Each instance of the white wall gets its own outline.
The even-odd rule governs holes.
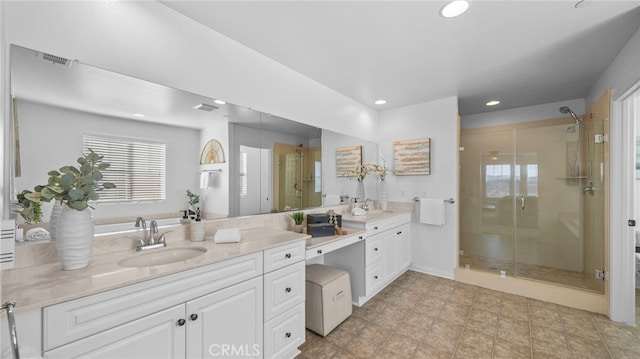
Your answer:
[[[534,121],[557,118],[568,117],[568,115],[564,115],[559,112],[559,108],[563,106],[567,106],[579,116],[586,111],[585,103],[585,99],[575,99],[524,107],[516,108],[477,114],[461,116],[461,129],[468,129],[477,128]]]
[[[612,88],[612,99],[616,99],[623,94],[640,79],[640,29],[638,29],[625,46],[594,84],[586,97],[586,108],[589,108],[604,92],[608,88]]]
[[[78,2],[5,2],[2,21],[6,25],[6,43],[2,51],[7,51],[11,43],[73,59],[117,72],[214,98],[219,98],[232,103],[308,124],[347,133],[358,133],[362,138],[374,139],[377,125],[377,112],[322,85],[156,2],[141,1],[137,2],[94,1]],[[8,78],[4,72],[2,78]]]
[[[25,189],[32,190],[34,186],[46,183],[48,178],[46,174],[49,170],[57,169],[65,165],[73,165],[82,152],[82,135],[89,129],[93,132],[116,137],[131,138],[156,142],[164,142],[167,146],[167,172],[166,176],[167,190],[165,201],[152,203],[123,203],[119,204],[107,203],[100,204],[91,212],[96,219],[103,218],[122,217],[175,212],[177,217],[179,210],[186,209],[186,189],[195,191],[198,187],[198,167],[200,130],[150,123],[93,114],[26,101],[17,101],[21,146],[22,176],[15,179],[16,189],[20,192]],[[51,205],[44,205],[43,210],[43,220],[48,221]]]
[[[389,201],[412,201],[414,197],[457,198],[458,186],[458,146],[457,142],[458,124],[457,118],[458,110],[456,96],[443,99],[381,112],[378,142],[380,156],[386,160],[389,167],[393,167],[393,141],[427,138],[431,138],[431,174],[426,176],[387,176]],[[457,204],[452,205],[446,204],[446,221],[444,226],[434,226],[417,223],[415,213],[412,228],[413,252],[412,267],[417,270],[444,277],[453,278],[457,260],[458,236],[458,211]]]

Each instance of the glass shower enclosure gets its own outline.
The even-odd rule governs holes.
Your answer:
[[[460,139],[463,150],[460,154],[460,216],[461,220],[459,266],[475,270],[500,272],[506,275],[553,283],[598,292],[604,292],[604,281],[595,277],[604,269],[604,246],[605,164],[604,122],[586,118],[579,125],[566,120],[550,120],[491,128],[463,130]]]

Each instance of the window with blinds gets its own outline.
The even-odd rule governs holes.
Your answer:
[[[239,159],[239,167],[240,171],[239,175],[240,193],[241,196],[247,196],[248,192],[247,166],[247,152],[240,152]]]
[[[166,143],[151,142],[133,139],[84,134],[83,139],[83,150],[86,154],[90,148],[98,154],[104,156],[104,161],[110,163],[110,167],[103,172],[104,180],[115,184],[116,188],[101,192],[99,202],[130,202],[166,200]]]

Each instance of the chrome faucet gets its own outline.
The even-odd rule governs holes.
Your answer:
[[[136,219],[135,226],[136,228],[140,228],[140,225],[144,231],[146,228],[146,222],[144,218],[142,217],[137,217]]]
[[[159,232],[158,227],[156,220],[151,220],[149,227],[149,236],[146,244],[142,238],[138,239],[138,244],[136,248],[137,251],[141,251],[149,249],[166,247],[165,234],[161,234],[157,239],[156,236]],[[143,230],[147,225],[142,217],[138,217],[136,221],[136,227],[139,227],[141,223]]]
[[[366,198],[363,205],[362,204],[362,209],[365,209],[363,210],[368,211],[369,209],[369,203],[372,202],[372,199],[368,198]]]

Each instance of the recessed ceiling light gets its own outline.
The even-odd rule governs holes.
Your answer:
[[[215,103],[221,105],[227,104],[226,103],[226,102],[221,100],[214,100]]]
[[[143,114],[137,113],[132,114],[133,117],[141,118],[145,118],[145,115]]]
[[[387,104],[385,103],[388,101],[381,99],[380,100],[376,100],[374,103],[374,104],[379,105]]]
[[[486,106],[494,106],[500,104],[500,101],[496,100],[491,100],[486,103]]]
[[[441,16],[447,18],[451,18],[459,16],[466,12],[470,5],[469,1],[463,0],[456,0],[450,2],[442,8],[440,12]]]

